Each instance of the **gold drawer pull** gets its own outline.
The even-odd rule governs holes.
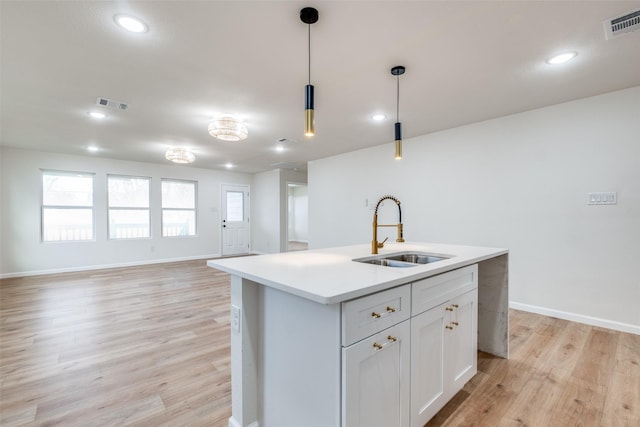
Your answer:
[[[376,342],[373,343],[373,347],[378,351],[397,342],[398,342],[398,338],[388,334],[387,338],[389,342],[388,342],[384,344],[380,344]]]
[[[451,307],[446,307],[445,310],[448,311],[453,311],[453,308]]]
[[[451,323],[455,326],[458,326],[460,324],[457,322],[453,322]]]
[[[386,309],[386,311],[391,313],[396,312],[396,309],[389,306],[387,306]]]
[[[445,328],[451,330],[453,329],[453,327],[449,325],[446,325]]]
[[[453,308],[457,308],[460,306],[457,304],[452,304]]]
[[[376,318],[380,318],[381,316],[382,315],[376,312],[372,312],[371,315],[372,317]]]

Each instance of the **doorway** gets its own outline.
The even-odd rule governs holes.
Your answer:
[[[299,251],[308,249],[308,187],[306,183],[287,183],[287,251]]]
[[[225,256],[249,253],[250,247],[250,238],[249,215],[250,209],[249,190],[249,186],[245,185],[236,185],[222,184],[221,192],[222,198],[221,204],[222,208],[221,216],[222,256]]]

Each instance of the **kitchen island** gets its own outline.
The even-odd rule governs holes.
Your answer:
[[[428,264],[397,268],[352,261],[370,256],[371,245],[359,245],[299,252],[210,260],[208,266],[231,273],[232,416],[229,421],[229,427],[286,427],[290,426],[321,427],[366,425],[373,426],[422,426],[476,371],[476,349],[508,358],[508,251],[504,249],[421,243],[395,243],[384,246],[377,257],[398,253],[417,252],[441,256],[446,259]]]

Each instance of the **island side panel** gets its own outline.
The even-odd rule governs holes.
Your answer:
[[[504,358],[509,358],[509,329],[508,254],[504,254],[478,263],[478,350],[486,352]]]
[[[229,421],[229,427],[258,427],[258,395],[257,390],[258,380],[258,292],[260,285],[233,275],[231,279],[231,370],[232,392],[232,415]]]
[[[259,411],[260,427],[316,427],[339,426],[341,417],[341,361],[340,304],[325,305],[268,287],[260,287],[259,322],[260,333],[259,344],[261,357],[259,367]]]

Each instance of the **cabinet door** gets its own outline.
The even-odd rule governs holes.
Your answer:
[[[410,349],[409,344],[410,324],[408,320],[343,349],[342,383],[343,409],[343,427],[408,427],[409,423]]]
[[[445,361],[445,371],[449,381],[449,389],[447,393],[447,400],[457,393],[477,372],[477,289],[450,300],[447,304],[449,316],[448,325],[444,325],[447,332],[447,349]]]
[[[445,311],[447,304],[443,304],[427,311],[411,319],[411,427],[422,427],[431,419],[448,400],[445,391],[444,363],[445,359],[445,332],[450,332],[445,327],[449,312]]]

